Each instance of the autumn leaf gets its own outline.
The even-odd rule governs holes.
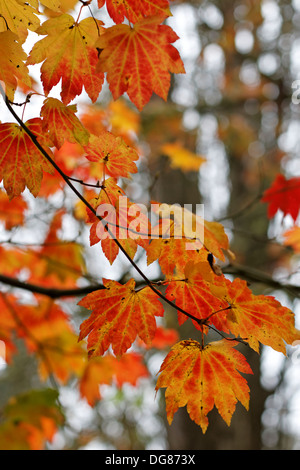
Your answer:
[[[104,34],[97,40],[96,46],[100,52],[97,68],[99,72],[107,73],[107,78],[112,95],[116,99],[126,93],[140,111],[149,100],[153,92],[166,100],[170,85],[170,73],[184,73],[184,67],[177,49],[171,44],[179,38],[169,26],[160,24],[163,18],[159,16],[149,17],[135,23],[133,27],[125,24],[115,25],[105,30]]]
[[[59,13],[60,12],[64,13],[73,8],[76,4],[78,0],[39,0],[41,4],[50,9],[54,11]]]
[[[40,21],[37,15],[39,14],[37,8],[33,7],[23,0],[1,0],[0,5],[0,32],[5,32],[9,31],[16,34],[19,39],[22,43],[26,40],[28,33],[28,29],[34,31],[40,26]],[[4,50],[1,46],[1,55]]]
[[[102,357],[95,357],[88,362],[83,375],[80,380],[79,387],[81,396],[86,399],[89,405],[93,406],[102,398],[100,388],[102,384],[110,385],[115,384],[120,388],[126,383],[136,386],[138,381],[140,378],[149,376],[148,370],[144,364],[142,356],[134,352],[125,353],[119,360],[114,355],[108,354]]]
[[[295,226],[290,229],[285,231],[283,235],[284,237],[284,245],[289,246],[291,246],[295,253],[300,253],[300,228],[299,226]]]
[[[49,132],[50,138],[57,149],[61,148],[66,140],[72,143],[78,143],[82,145],[87,145],[89,138],[89,134],[75,114],[77,110],[77,105],[72,105],[66,106],[60,101],[54,98],[47,98],[44,102],[40,115],[43,119],[43,128],[45,132]]]
[[[223,261],[226,259],[224,254],[230,245],[222,223],[206,221],[202,216],[195,214],[187,208],[175,204],[171,205],[167,204],[152,204],[152,211],[162,218],[157,225],[152,228],[151,235],[151,240],[147,249],[147,260],[148,266],[157,259],[163,272],[166,276],[172,275],[175,269],[182,271],[182,268],[190,261],[196,263],[206,261],[209,253]]]
[[[180,277],[179,275],[172,280],[167,282],[166,297],[171,301],[175,300],[175,304],[195,317],[200,320],[207,319],[208,323],[212,323],[219,329],[225,331],[226,327],[225,321],[228,305],[226,301],[218,299],[210,290],[210,284],[214,282],[216,276],[211,269],[208,262],[202,262],[195,264],[189,261],[184,268],[183,276]],[[178,320],[180,326],[187,320],[187,316],[178,311]],[[203,328],[197,321],[192,320],[196,328],[201,329]]]
[[[99,34],[102,22],[90,17],[85,19],[78,23],[69,14],[63,14],[45,21],[36,31],[39,35],[46,35],[46,37],[35,43],[27,60],[27,65],[33,65],[42,62],[41,71],[41,78],[46,96],[47,96],[53,87],[61,80],[61,98],[64,104],[67,104],[82,93],[83,87],[92,101],[95,102],[102,88],[104,77],[102,72],[98,73],[95,69],[98,59],[98,54],[97,50],[94,46]]]
[[[10,202],[7,195],[4,190],[0,190],[0,218],[4,223],[6,230],[10,230],[14,227],[19,226],[24,224],[25,218],[25,212],[28,207],[27,203],[22,196],[16,197],[12,200]]]
[[[296,222],[300,208],[300,177],[296,177],[288,179],[286,179],[284,175],[280,174],[276,177],[270,188],[265,191],[261,200],[264,202],[268,203],[268,211],[267,213],[269,218],[274,217],[278,210],[282,211],[284,216],[289,214]]]
[[[111,264],[115,261],[120,249],[120,244],[127,253],[133,259],[136,253],[138,245],[144,248],[148,245],[149,221],[146,213],[145,215],[139,205],[131,202],[125,195],[124,191],[118,186],[116,178],[108,178],[98,197],[94,198],[89,201],[96,211],[97,216],[88,209],[88,219],[92,224],[90,231],[90,246],[100,242],[104,254]]]
[[[18,36],[11,31],[0,32],[0,47],[1,51],[0,58],[0,80],[4,81],[6,95],[10,101],[13,101],[17,86],[22,84],[29,87],[31,86],[31,79],[28,73],[28,70],[24,63],[27,57],[27,56],[18,40]]]
[[[170,164],[172,168],[178,168],[185,172],[198,171],[200,167],[206,160],[205,158],[200,155],[194,153],[185,148],[179,143],[167,143],[162,146],[161,150],[163,154],[168,156],[170,160]]]
[[[240,401],[247,410],[249,405],[249,388],[245,379],[239,373],[252,374],[251,369],[243,355],[234,348],[239,342],[224,340],[213,342],[202,348],[198,342],[193,340],[184,340],[173,346],[163,362],[159,371],[160,375],[157,381],[156,389],[165,388],[166,410],[169,424],[172,423],[174,415],[178,408],[186,406],[191,419],[199,425],[205,434],[208,426],[208,420],[207,415],[215,406],[223,419],[229,426],[238,401]]]
[[[60,149],[55,148],[53,152],[54,160],[61,170],[67,175],[78,176],[79,179],[90,178],[91,168],[87,169],[84,165],[85,161],[83,157],[84,152],[82,146],[76,143],[71,143],[66,140]],[[66,184],[65,180],[63,180],[58,172],[51,174],[45,173],[42,181],[41,188],[39,192],[39,197],[47,198],[51,195],[63,189]]]
[[[0,426],[0,450],[43,450],[46,442],[51,442],[58,429],[64,422],[64,416],[60,407],[57,403],[58,395],[57,391],[49,389],[40,390],[32,390],[12,398],[4,408],[4,414],[5,418]]]
[[[259,295],[254,295],[247,285],[246,281],[237,278],[232,282],[223,278],[219,278],[221,283],[226,286],[226,292],[224,289],[220,298],[227,301],[232,308],[228,311],[226,321],[232,334],[244,338],[248,343],[252,349],[259,353],[259,343],[269,346],[277,351],[286,354],[286,343],[291,344],[295,341],[300,339],[300,331],[295,328],[294,324],[295,322],[294,315],[291,310],[283,306],[273,296]],[[214,290],[214,294],[218,295],[218,291]]]
[[[152,344],[148,346],[144,344],[146,343],[141,342],[143,347],[146,347],[148,350],[151,346],[151,348],[155,348],[161,350],[161,349],[165,349],[173,345],[177,341],[179,337],[178,332],[176,329],[171,328],[167,328],[160,326],[158,326],[155,333],[154,337],[151,343]]]
[[[113,177],[129,177],[131,173],[137,173],[137,168],[134,162],[140,158],[135,149],[129,147],[121,137],[116,137],[111,132],[105,131],[98,136],[92,135],[91,134],[88,145],[84,147],[87,159],[92,162],[99,162],[102,166],[101,170],[102,170],[104,174]]]
[[[86,270],[83,254],[83,247],[78,243],[65,240],[59,236],[59,232],[62,228],[63,218],[65,214],[65,210],[60,210],[55,213],[51,222],[43,244],[39,249],[35,250],[36,257],[41,259],[39,265],[35,264],[31,270],[30,282],[38,282],[53,287],[58,287],[63,283],[65,287],[75,287],[79,278],[85,274]]]
[[[169,4],[168,0],[120,0],[116,2],[115,0],[98,0],[98,6],[99,8],[103,7],[106,1],[107,11],[115,23],[122,23],[126,17],[129,21],[134,23],[140,19],[147,16],[161,15],[170,16]]]
[[[18,315],[22,318],[22,326],[16,325],[17,334],[24,340],[26,346],[30,352],[35,352],[38,360],[38,371],[41,379],[44,381],[51,375],[61,384],[66,384],[70,378],[81,374],[85,365],[85,352],[80,344],[78,344],[78,336],[70,323],[68,315],[62,310],[60,306],[43,298],[35,305],[26,305],[12,306],[18,311]],[[26,334],[30,330],[30,335]],[[43,346],[41,350],[41,343]]]
[[[22,127],[14,123],[0,123],[0,178],[3,179],[4,187],[10,199],[21,194],[27,186],[31,193],[36,197],[39,192],[44,171],[51,173],[54,171],[52,166],[36,147],[31,139]],[[32,118],[24,124],[37,138],[38,142],[50,153],[47,148],[50,144],[48,136],[45,135],[42,125],[42,120],[38,118]]]
[[[140,125],[141,117],[137,111],[131,107],[129,102],[128,104],[124,99],[120,99],[116,101],[111,101],[107,108],[107,119],[109,123],[112,127],[112,132],[116,135],[121,135],[126,142],[129,138],[132,144],[132,134],[138,135],[140,129]]]
[[[163,307],[155,293],[148,286],[135,292],[135,282],[132,278],[124,285],[114,281],[103,279],[104,289],[89,294],[79,302],[79,305],[92,310],[91,316],[80,325],[79,341],[88,336],[88,351],[90,357],[101,355],[111,346],[115,355],[120,356],[126,352],[138,336],[147,344],[151,344],[156,328],[155,316],[163,316]]]

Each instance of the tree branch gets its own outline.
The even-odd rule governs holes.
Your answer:
[[[237,263],[233,263],[222,269],[223,274],[232,274],[244,278],[246,281],[259,283],[267,286],[273,289],[277,289],[285,291],[289,294],[296,298],[300,298],[300,287],[292,284],[285,284],[281,282],[276,280],[268,274],[254,268],[247,266],[241,265]]]
[[[104,286],[101,284],[95,284],[82,287],[65,289],[46,287],[21,281],[15,278],[1,274],[0,275],[0,282],[9,286],[22,289],[34,293],[44,295],[53,299],[57,299],[65,297],[75,297],[87,294],[96,290],[104,289]]]

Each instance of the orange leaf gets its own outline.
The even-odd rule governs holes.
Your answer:
[[[238,401],[240,401],[247,410],[249,405],[249,388],[246,381],[238,372],[249,374],[253,373],[244,356],[233,348],[239,342],[223,340],[211,343],[202,349],[198,341],[184,340],[174,346],[165,358],[159,371],[160,375],[157,382],[156,389],[165,388],[166,407],[168,422],[171,423],[178,408],[186,406],[191,419],[201,426],[203,432],[206,432],[208,425],[207,415],[215,405],[223,419],[229,426]]]
[[[0,48],[1,52],[0,57],[0,78],[5,84],[5,91],[7,96],[10,101],[13,101],[15,92],[19,80],[21,85],[24,85],[31,88],[31,78],[29,77],[28,70],[23,61],[26,59],[26,55],[18,41],[18,36],[10,31],[5,31],[0,33]]]
[[[43,390],[32,390],[16,397],[13,397],[11,401],[5,406],[4,411],[5,418],[0,426],[0,450],[43,450],[47,442],[52,440],[59,426],[64,423],[64,417],[60,408],[57,404],[58,394],[55,390],[47,389]]]
[[[27,60],[27,65],[33,65],[42,62],[41,71],[41,78],[44,88],[44,92],[47,96],[53,87],[62,79],[62,83],[61,98],[64,104],[67,104],[77,96],[81,94],[84,87],[91,100],[95,102],[102,88],[104,77],[102,73],[98,73],[95,69],[98,59],[98,53],[94,45],[98,37],[101,22],[91,17],[85,19],[78,23],[74,21],[73,17],[67,14],[63,14],[58,17],[52,18],[44,22],[42,26],[37,29],[36,33],[48,36],[35,43]]]
[[[59,209],[55,214],[51,222],[44,244],[40,249],[36,251],[37,256],[41,258],[42,263],[32,266],[32,273],[31,282],[37,282],[40,284],[52,285],[50,287],[61,286],[62,281],[65,287],[75,287],[79,278],[85,273],[85,264],[83,254],[83,247],[78,243],[65,241],[58,236],[58,232],[62,227],[64,211]]]
[[[295,253],[300,253],[300,227],[296,226],[295,226],[283,233],[284,237],[284,245],[292,247]]]
[[[21,42],[24,42],[27,37],[28,33],[28,29],[32,31],[36,30],[40,23],[39,18],[36,16],[38,13],[37,9],[31,6],[24,0],[1,0],[0,5],[0,30],[5,32],[9,31],[16,34]],[[1,55],[4,51],[1,46]]]
[[[23,128],[14,123],[5,123],[0,125],[0,178],[3,179],[4,186],[10,199],[19,195],[23,192],[26,186],[35,197],[39,192],[44,171],[49,173],[53,173],[53,168],[43,155],[41,154]],[[50,143],[42,128],[42,120],[38,118],[33,118],[25,123],[28,129],[37,137],[40,144],[46,149]]]
[[[66,140],[72,143],[76,143],[77,142],[82,145],[87,145],[89,138],[89,134],[75,115],[77,109],[76,105],[67,106],[57,99],[51,98],[47,98],[44,102],[41,112],[41,116],[43,119],[43,129],[49,132],[49,135],[54,144],[58,149],[61,148]]]
[[[100,51],[100,55],[97,70],[101,72],[107,72],[107,78],[114,100],[126,92],[131,100],[140,111],[149,100],[153,92],[166,100],[170,85],[170,73],[184,73],[184,67],[178,51],[171,44],[179,38],[169,26],[161,25],[163,18],[159,16],[139,20],[133,27],[125,24],[121,24],[110,27],[105,32],[96,42],[96,46]]]
[[[122,138],[114,136],[111,132],[105,131],[98,136],[91,135],[88,144],[84,148],[87,154],[86,156],[89,161],[102,163],[104,174],[114,177],[129,177],[129,173],[136,173],[137,169],[135,162],[139,157],[135,150],[126,145]]]
[[[227,286],[221,297],[228,302],[231,307],[227,314],[227,322],[229,330],[236,336],[242,336],[256,352],[259,352],[259,342],[285,354],[286,354],[286,347],[285,343],[290,344],[297,340],[300,340],[300,331],[295,328],[294,323],[294,315],[291,310],[281,305],[274,297],[263,295],[254,295],[247,285],[246,281],[237,278],[232,283],[223,277],[223,286]],[[214,294],[218,295],[217,289]],[[221,283],[222,279],[219,278]]]
[[[21,197],[23,196],[16,197],[11,201],[9,201],[6,192],[0,189],[0,219],[4,222],[6,230],[10,230],[16,226],[23,225],[25,217],[24,214],[27,208],[27,202]]]
[[[91,316],[81,324],[79,340],[81,340],[88,335],[88,344],[89,356],[102,356],[111,344],[114,352],[118,357],[125,353],[135,340],[137,335],[149,346],[154,336],[156,328],[155,316],[163,316],[163,307],[155,293],[148,286],[135,292],[135,282],[132,278],[124,286],[117,282],[103,279],[104,289],[89,294],[79,302],[79,305],[92,310]]]
[[[212,315],[210,323],[213,323],[219,329],[224,330],[224,322],[226,315],[225,309],[228,308],[227,302],[219,299],[211,292],[209,286],[217,276],[213,272],[207,262],[198,263],[188,262],[184,270],[184,278],[179,278],[169,282],[166,291],[166,295],[171,301],[175,300],[175,304],[199,319],[204,319]],[[178,310],[178,320],[180,325],[187,321],[187,317]],[[192,320],[196,328],[201,329],[196,321]],[[218,311],[218,314],[213,315],[211,314]]]
[[[224,262],[225,259],[223,251],[228,249],[229,245],[228,238],[222,225],[216,222],[208,222],[200,216],[194,214],[185,207],[181,207],[177,205],[159,204],[152,204],[153,212],[159,214],[161,219],[158,225],[153,228],[152,233],[152,238],[147,249],[147,263],[150,264],[156,260],[158,260],[163,273],[168,276],[172,275],[175,268],[181,272],[186,264],[190,261],[197,263],[206,260],[209,252]]]
[[[148,377],[149,373],[142,361],[142,357],[138,354],[133,352],[131,353],[126,353],[119,359],[109,354],[102,357],[96,357],[89,361],[86,367],[83,375],[80,381],[79,386],[81,396],[85,398],[90,406],[94,406],[97,401],[101,399],[101,395],[100,386],[105,384],[110,385],[115,382],[117,386],[121,388],[124,383],[129,383],[134,386],[136,385],[139,378]]]
[[[106,3],[107,10],[110,16],[114,21],[116,23],[123,23],[124,19],[125,18],[134,23],[138,20],[142,18],[147,16],[151,16],[159,14],[161,15],[170,16],[169,4],[168,0],[118,0],[117,2],[114,0],[98,0],[98,7],[100,8]]]

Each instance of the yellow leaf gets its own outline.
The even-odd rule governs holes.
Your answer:
[[[163,145],[161,149],[163,153],[169,157],[171,165],[171,167],[176,168],[180,168],[182,171],[187,172],[194,171],[198,171],[201,165],[206,161],[205,158],[186,149],[179,143],[168,143]]]
[[[95,102],[101,90],[104,78],[104,74],[96,72],[95,68],[98,61],[98,51],[94,46],[99,34],[100,26],[102,22],[91,17],[85,19],[78,23],[68,14],[61,15],[47,20],[43,24],[36,32],[46,37],[35,43],[31,51],[27,61],[27,65],[32,65],[42,62],[41,71],[41,78],[46,96],[48,95],[52,88],[62,79],[61,98],[64,104],[67,104],[77,96],[81,94],[84,87],[91,100]]]
[[[8,30],[14,33],[18,36],[20,41],[23,42],[26,40],[28,33],[28,29],[34,31],[39,27],[40,21],[38,17],[36,16],[38,13],[37,9],[32,7],[26,2],[22,0],[0,0],[0,33]],[[3,51],[1,47],[1,55]]]
[[[26,60],[26,54],[23,50],[22,47],[18,41],[18,36],[14,33],[10,31],[0,32],[0,80],[4,81],[6,95],[10,101],[13,101],[15,92],[19,82],[29,87],[31,86],[31,78],[29,77],[28,70],[23,61]]]
[[[186,406],[191,419],[197,423],[202,429],[203,433],[207,431],[208,423],[207,415],[215,405],[223,419],[229,427],[238,400],[247,410],[249,405],[249,388],[245,379],[239,372],[252,374],[251,368],[246,361],[245,357],[234,348],[238,343],[234,341],[223,340],[211,343],[203,348],[196,340],[185,340],[174,345],[164,360],[160,369],[156,389],[166,388],[165,398],[168,421],[171,425],[175,412],[181,407]]]

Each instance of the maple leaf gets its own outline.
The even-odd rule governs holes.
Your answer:
[[[28,206],[26,201],[20,196],[15,198],[10,202],[4,190],[0,190],[0,219],[4,222],[6,230],[10,230],[14,227],[18,226],[23,225],[25,218],[25,212]]]
[[[159,16],[149,17],[135,23],[133,27],[125,24],[115,25],[105,30],[96,43],[96,47],[101,51],[97,68],[99,72],[107,73],[107,82],[115,100],[126,92],[131,100],[140,111],[149,100],[153,92],[166,100],[170,85],[170,73],[184,73],[184,66],[177,49],[171,43],[175,42],[178,38],[175,32],[168,26],[160,24],[163,18]]]
[[[124,354],[134,341],[138,335],[147,345],[150,344],[154,336],[156,328],[155,316],[163,316],[163,307],[156,294],[148,287],[135,291],[135,282],[132,278],[124,286],[115,281],[103,279],[104,289],[89,294],[80,301],[79,305],[93,311],[90,317],[83,322],[80,327],[79,341],[88,336],[88,341],[87,345],[90,357],[102,355],[112,344],[113,352],[118,356]]]
[[[166,328],[159,326],[158,326],[156,330],[155,334],[150,346],[145,345],[145,343],[141,342],[143,347],[149,348],[164,349],[168,347],[173,345],[177,341],[179,336],[177,330],[170,328]]]
[[[140,158],[134,148],[127,146],[122,138],[114,136],[111,132],[105,131],[97,136],[91,134],[88,145],[84,147],[87,159],[92,162],[100,162],[103,166],[103,173],[113,177],[129,177],[129,173],[137,173],[137,168],[134,162]]]
[[[85,398],[90,406],[94,406],[102,397],[101,396],[100,386],[104,384],[111,385],[114,383],[120,388],[126,383],[136,386],[138,381],[140,378],[149,376],[148,370],[144,364],[142,356],[134,352],[128,352],[118,359],[109,353],[103,357],[96,357],[89,361],[86,367],[83,375],[80,380],[79,387],[81,396]]]
[[[173,168],[180,168],[182,171],[187,172],[194,171],[198,171],[200,167],[206,160],[205,158],[186,149],[179,143],[166,143],[161,148],[162,152],[169,157],[171,166]]]
[[[35,197],[38,195],[43,175],[43,171],[50,173],[54,171],[52,166],[40,152],[31,139],[22,127],[14,123],[0,123],[0,178],[3,179],[4,187],[10,199],[21,194],[27,186],[30,191]],[[39,142],[46,150],[50,142],[48,136],[45,135],[42,125],[42,120],[38,118],[33,118],[25,123],[26,127],[36,136]]]
[[[103,7],[106,1],[107,11],[115,23],[122,23],[125,18],[134,23],[140,19],[147,16],[151,16],[160,14],[166,16],[166,17],[171,15],[169,8],[169,4],[168,0],[117,0],[119,1],[111,0],[98,0],[98,6],[99,8]]]
[[[53,87],[61,80],[61,98],[64,104],[67,104],[77,96],[81,94],[84,87],[91,100],[95,102],[102,88],[104,77],[103,73],[96,72],[95,68],[98,61],[98,54],[97,50],[94,46],[100,30],[102,22],[91,17],[84,19],[79,23],[75,22],[74,18],[66,13],[46,21],[38,28],[36,32],[41,35],[46,35],[46,37],[35,43],[27,60],[27,65],[33,65],[42,62],[41,71],[41,78],[46,96],[47,96]]]
[[[0,450],[42,450],[47,441],[51,442],[60,425],[64,423],[64,416],[61,409],[57,404],[58,392],[49,388],[44,390],[34,390],[22,394],[12,398],[10,402],[5,406],[4,410],[5,420],[0,426]]]
[[[13,102],[15,91],[18,85],[22,84],[29,87],[31,86],[31,78],[29,77],[28,70],[23,61],[26,60],[27,54],[23,51],[22,47],[18,41],[18,36],[10,31],[0,32],[0,46],[1,50],[0,59],[0,78],[5,84],[5,88],[6,94],[9,100]]]
[[[117,135],[121,135],[126,141],[126,143],[129,139],[132,144],[133,139],[132,136],[133,133],[137,135],[139,134],[141,117],[139,113],[134,109],[123,99],[118,99],[120,100],[110,102],[107,108],[107,119],[109,123],[112,127],[112,132]]]
[[[218,298],[210,290],[210,284],[214,282],[216,276],[211,269],[207,262],[203,262],[195,264],[190,261],[185,265],[183,279],[178,276],[174,280],[169,282],[166,291],[166,297],[171,300],[175,300],[175,304],[199,319],[208,319],[212,315],[209,323],[213,323],[218,329],[224,330],[224,321],[226,317],[226,308],[228,308],[227,302]],[[178,320],[180,326],[187,320],[187,316],[178,311]],[[204,328],[194,320],[192,320],[196,328],[201,329]],[[213,315],[216,311],[218,314]]]
[[[167,204],[152,204],[152,208],[153,212],[158,214],[161,218],[159,222],[151,231],[152,238],[147,249],[147,263],[150,264],[156,260],[158,260],[163,273],[168,276],[173,274],[175,268],[181,271],[184,266],[190,261],[197,263],[206,260],[209,252],[219,259],[225,261],[224,251],[228,250],[229,242],[223,226],[217,222],[210,222],[195,214],[188,209],[175,204],[171,205]]]
[[[62,227],[63,219],[66,211],[60,210],[55,213],[50,225],[49,229],[42,247],[35,251],[36,255],[41,260],[39,264],[35,264],[31,269],[31,274],[30,278],[31,282],[38,282],[41,284],[50,285],[53,287],[60,286],[63,281],[64,287],[75,287],[79,278],[85,274],[85,265],[83,255],[83,248],[79,243],[64,241],[58,234]]]
[[[156,389],[165,388],[166,410],[169,424],[171,424],[175,413],[179,407],[186,407],[191,419],[197,423],[205,434],[208,426],[207,414],[216,406],[221,416],[229,427],[238,400],[247,410],[249,405],[249,388],[245,379],[239,372],[248,374],[252,373],[251,369],[243,355],[234,348],[239,342],[223,340],[211,343],[202,349],[198,341],[184,340],[173,346],[163,362],[159,371],[160,375],[157,382]]]
[[[24,42],[26,40],[28,33],[28,29],[32,31],[36,30],[40,24],[40,21],[37,15],[39,14],[36,8],[32,7],[26,1],[22,0],[1,0],[0,5],[0,30],[5,32],[8,30],[16,34],[21,42]],[[1,54],[4,50],[1,46]]]
[[[261,200],[269,204],[267,214],[269,218],[273,218],[279,209],[283,212],[284,216],[290,214],[294,221],[297,219],[300,208],[300,177],[296,177],[288,179],[286,179],[284,175],[280,174],[276,177],[270,188],[265,191]]]
[[[34,306],[30,305],[22,305],[14,306],[18,311],[22,319],[22,326],[17,325],[17,333],[19,337],[23,338],[26,346],[30,352],[35,352],[37,356],[39,374],[42,380],[46,380],[51,373],[61,384],[66,384],[69,379],[73,376],[80,375],[85,365],[85,353],[82,347],[78,343],[78,336],[73,329],[68,316],[58,305],[45,299],[39,299],[38,304]],[[42,352],[40,345],[43,344]],[[27,334],[30,330],[30,335]]]
[[[219,282],[223,289],[213,288],[212,292],[224,300],[232,307],[227,311],[226,322],[230,331],[236,336],[240,336],[246,340],[251,348],[259,353],[259,343],[269,346],[277,351],[286,354],[286,343],[291,344],[295,341],[300,339],[300,331],[295,328],[294,323],[294,315],[291,310],[283,306],[273,296],[259,295],[254,295],[247,285],[246,281],[237,278],[232,282],[223,277],[218,277]]]
[[[77,142],[82,145],[87,145],[89,138],[89,134],[75,114],[77,110],[77,105],[72,105],[66,106],[60,101],[54,98],[47,98],[44,102],[40,115],[43,119],[43,129],[49,133],[50,138],[57,149],[61,148],[66,140],[72,143],[76,143]]]
[[[39,0],[41,4],[53,11],[57,12],[61,12],[65,13],[69,10],[73,9],[76,4],[78,0]],[[33,0],[36,2],[37,4],[37,0]],[[31,4],[32,2],[32,0],[31,0]]]

